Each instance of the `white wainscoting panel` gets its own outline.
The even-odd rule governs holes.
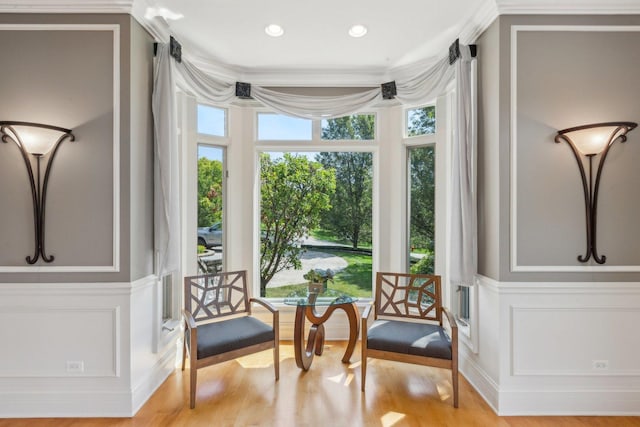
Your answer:
[[[499,282],[489,278],[479,278],[479,342],[477,355],[462,345],[459,356],[461,372],[499,415],[640,415],[640,337],[635,328],[640,323],[640,282],[599,283],[595,282],[539,282]]]
[[[153,302],[149,297],[156,279],[154,275],[128,283],[0,283],[0,396],[0,418],[29,417],[128,417],[134,415],[176,367],[176,342],[179,332],[175,332],[175,339],[156,353],[151,346]],[[80,370],[76,362],[82,362]],[[72,362],[70,371],[67,362]]]
[[[640,340],[630,336],[625,325],[640,325],[640,307],[541,307],[511,306],[511,323],[513,375],[612,376],[640,375],[637,355],[640,350]],[[603,368],[601,363],[606,363],[608,367]]]
[[[6,351],[0,352],[0,377],[60,377],[71,376],[112,377],[120,375],[120,307],[82,307],[36,306],[25,307],[0,307],[0,342],[7,343]]]

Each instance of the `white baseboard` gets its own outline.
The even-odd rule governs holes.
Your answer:
[[[132,393],[132,412],[129,416],[135,415],[140,409],[162,384],[176,369],[176,346],[174,340],[173,344],[166,347],[164,352],[145,379],[135,386]]]
[[[121,391],[96,391],[86,390],[76,391],[67,388],[41,392],[37,391],[0,393],[0,418],[43,418],[76,417],[131,417],[131,393],[125,390]]]
[[[640,390],[599,390],[507,390],[500,392],[500,409],[498,414],[502,416],[536,416],[540,415],[561,416],[640,416]]]
[[[494,411],[496,414],[498,412],[500,392],[497,383],[471,358],[469,353],[461,346],[459,346],[459,370],[476,391]]]
[[[591,385],[591,390],[585,390],[573,388],[558,389],[557,381],[545,389],[505,388],[500,386],[473,358],[474,356],[461,348],[459,355],[459,370],[497,415],[504,416],[640,416],[640,389],[611,389],[595,388]]]

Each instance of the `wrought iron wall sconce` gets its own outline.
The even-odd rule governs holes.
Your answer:
[[[60,144],[67,139],[73,142],[75,138],[69,129],[37,123],[13,121],[0,121],[0,133],[2,142],[6,143],[12,141],[18,146],[24,160],[29,178],[32,195],[35,236],[35,248],[33,256],[26,256],[27,264],[35,264],[40,256],[44,261],[49,263],[54,260],[54,256],[47,256],[45,250],[45,208],[48,182],[52,164]],[[43,179],[41,179],[41,160],[48,155]],[[35,177],[29,154],[36,158],[37,171]]]
[[[638,125],[632,122],[605,122],[574,127],[558,131],[555,140],[556,144],[564,141],[570,146],[577,161],[582,181],[585,202],[586,220],[586,254],[577,256],[578,261],[585,263],[592,257],[597,264],[604,264],[606,260],[606,255],[598,255],[596,244],[597,207],[599,186],[604,163],[611,146],[617,141],[624,143],[627,139],[626,135]],[[593,166],[593,157],[600,155],[594,183],[592,170]],[[588,158],[589,174],[587,178],[580,153]]]

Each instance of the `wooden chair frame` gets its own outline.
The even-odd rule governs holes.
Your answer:
[[[246,271],[234,271],[184,277],[184,305],[183,316],[185,323],[185,331],[183,349],[182,369],[184,371],[187,355],[190,361],[190,409],[195,407],[197,376],[198,369],[234,359],[246,355],[266,350],[273,349],[275,380],[279,379],[279,310],[267,301],[260,298],[253,298],[249,296],[246,280]],[[272,313],[272,318],[274,333],[274,340],[215,355],[201,359],[197,359],[198,325],[215,321],[223,322],[232,318],[251,315],[251,307],[253,303],[260,304]],[[210,286],[211,281],[216,282],[216,286]],[[200,295],[193,295],[194,288]]]
[[[448,369],[452,370],[453,406],[458,408],[458,327],[454,316],[449,310],[442,306],[441,289],[441,277],[436,275],[410,274],[379,272],[376,276],[376,295],[374,301],[367,305],[361,317],[361,349],[362,353],[361,362],[361,391],[365,390],[367,363],[367,357]],[[367,349],[368,329],[368,320],[373,310],[375,321],[380,316],[391,319],[398,318],[404,320],[437,322],[443,328],[443,318],[447,318],[450,328],[452,360],[371,349]],[[408,285],[403,287],[397,283],[403,278],[408,280]],[[383,285],[387,285],[394,290],[390,293],[382,291]],[[416,287],[412,286],[416,280],[426,281],[423,285]],[[414,296],[419,293],[417,302],[409,299],[410,290]],[[433,283],[434,292],[425,289]],[[433,302],[423,304],[423,300]],[[401,298],[397,299],[397,290]],[[394,279],[393,283],[388,279]]]

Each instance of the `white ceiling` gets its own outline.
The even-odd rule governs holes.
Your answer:
[[[358,75],[361,82],[368,75],[371,81],[379,81],[391,70],[419,63],[445,54],[449,45],[458,37],[464,43],[471,43],[499,14],[516,13],[594,14],[640,13],[640,0],[324,0],[320,1],[304,0],[0,0],[0,12],[84,12],[91,13],[130,12],[159,40],[166,41],[171,34],[182,44],[184,55],[208,68],[233,77],[250,79],[255,81],[288,83],[285,75],[320,82],[336,76]],[[362,24],[368,27],[367,35],[357,40],[348,36],[347,31],[352,24]],[[274,23],[281,25],[286,32],[279,38],[268,37],[264,31],[265,26]]]

